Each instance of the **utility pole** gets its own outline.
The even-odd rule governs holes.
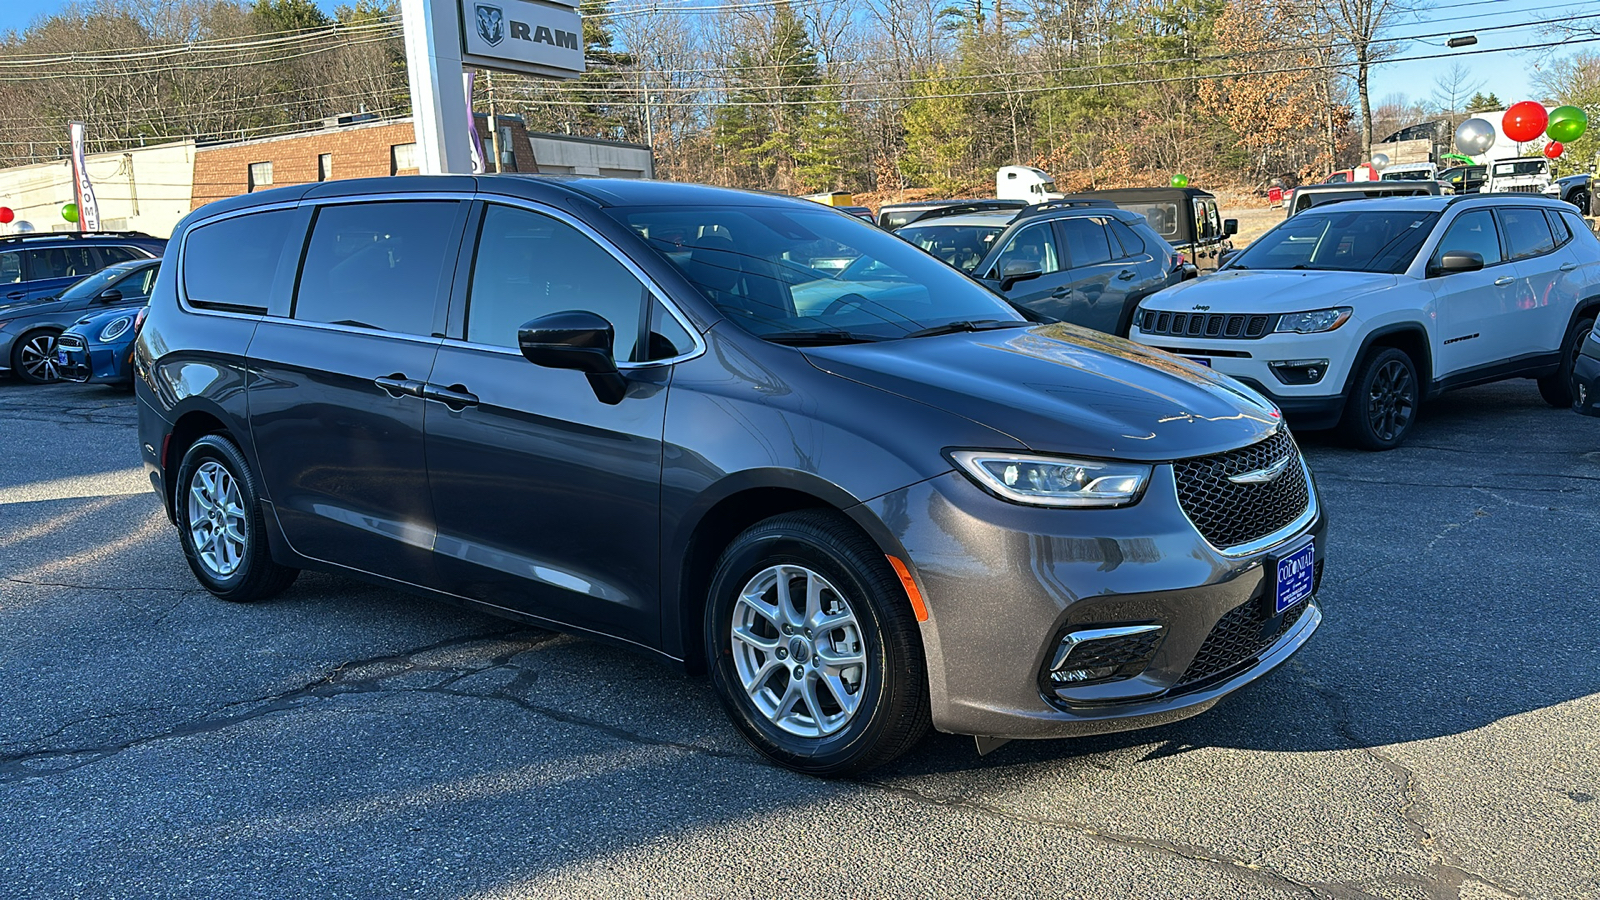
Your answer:
[[[496,99],[494,89],[493,72],[486,71],[484,75],[488,102],[488,123],[490,134],[490,147],[493,158],[492,172],[501,173],[502,169]]]

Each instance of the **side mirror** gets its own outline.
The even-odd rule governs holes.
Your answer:
[[[1043,273],[1042,267],[1039,263],[1031,261],[1016,260],[1001,264],[1001,292],[1009,291],[1016,283],[1041,277]]]
[[[1243,249],[1230,249],[1221,251],[1218,258],[1220,267],[1226,266],[1231,260],[1243,252]],[[1227,220],[1234,223],[1237,220]]]
[[[564,311],[543,316],[523,324],[518,331],[519,348],[526,359],[540,367],[576,370],[585,374],[598,399],[610,405],[618,404],[626,393],[626,384],[613,359],[614,332],[610,323],[598,314],[582,311]]]
[[[1237,235],[1239,231],[1239,221],[1235,218],[1223,219],[1223,232],[1225,236],[1230,236]]]
[[[123,293],[118,289],[108,289],[96,297],[98,302],[109,304],[121,301],[123,298]]]
[[[1442,255],[1433,269],[1436,274],[1451,274],[1461,272],[1478,271],[1485,267],[1482,255],[1476,252],[1456,250],[1447,252]]]

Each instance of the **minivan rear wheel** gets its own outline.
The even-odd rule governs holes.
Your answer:
[[[1552,406],[1559,408],[1571,407],[1577,395],[1574,371],[1576,361],[1586,337],[1594,327],[1595,317],[1589,316],[1576,320],[1565,336],[1561,348],[1560,362],[1556,373],[1536,380],[1542,398]]]
[[[1340,428],[1345,437],[1358,448],[1373,450],[1393,449],[1402,443],[1415,423],[1421,394],[1415,366],[1409,356],[1402,350],[1390,347],[1381,349],[1367,358],[1359,370],[1347,402]]]
[[[915,619],[900,583],[880,550],[847,519],[834,511],[805,510],[769,518],[740,534],[719,558],[711,584],[705,634],[712,682],[729,716],[745,738],[769,759],[794,770],[825,777],[848,775],[880,765],[904,753],[925,735],[930,719],[925,662]]]
[[[204,435],[185,452],[175,483],[175,511],[183,550],[193,573],[206,589],[223,600],[249,602],[267,599],[280,593],[294,582],[300,571],[273,562],[266,539],[266,525],[255,478],[238,447],[222,435]]]

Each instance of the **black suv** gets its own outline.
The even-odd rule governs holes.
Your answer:
[[[1193,716],[1283,662],[1316,630],[1325,527],[1314,483],[1276,408],[1206,367],[1069,325],[1031,323],[984,287],[881,229],[805,200],[674,183],[518,176],[410,176],[285,187],[208,204],[179,224],[135,347],[140,450],[196,578],[219,598],[254,602],[283,591],[303,568],[330,570],[622,644],[708,672],[736,728],[774,761],[823,776],[861,770],[906,751],[931,727],[993,742],[1121,730]]]
[[[1063,321],[1126,337],[1134,310],[1141,299],[1182,280],[1186,271],[1180,258],[1138,214],[1122,211],[1106,200],[1055,200],[1020,210],[956,207],[931,212],[897,231],[896,235],[978,279],[1019,306],[1045,319]]]
[[[42,383],[58,379],[55,339],[98,301],[97,295],[65,293],[71,286],[113,264],[161,257],[167,241],[137,232],[66,232],[29,234],[0,238],[0,373],[9,372],[25,382]]]

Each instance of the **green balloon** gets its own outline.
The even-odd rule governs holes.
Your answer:
[[[1184,188],[1188,187],[1190,181],[1188,176],[1180,173],[1172,176],[1171,181],[1171,186],[1175,188]]]
[[[1578,139],[1586,130],[1588,122],[1584,109],[1574,106],[1566,105],[1557,108],[1550,113],[1546,132],[1553,141],[1570,142]]]
[[[76,223],[79,221],[79,213],[78,206],[74,203],[69,203],[64,205],[61,212],[63,217],[67,222]]]

